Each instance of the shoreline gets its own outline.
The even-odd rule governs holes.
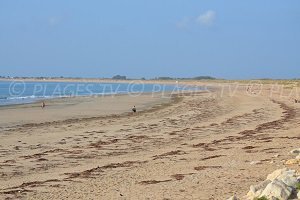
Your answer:
[[[195,87],[192,89],[199,90],[203,90],[198,88],[199,86],[184,84],[172,83],[146,82],[148,83],[138,82],[125,81],[123,82],[114,82],[110,81],[104,82],[105,81],[96,82],[92,82],[94,81],[88,82],[82,81],[74,82],[71,80],[66,80],[62,81],[56,80],[51,81],[45,80],[46,81],[41,81],[34,79],[30,80],[26,79],[22,80],[15,80],[18,81],[30,82],[53,83],[71,83],[75,84],[80,83],[90,83],[97,84],[97,83],[101,84],[105,83],[122,84],[140,84],[153,85],[152,91],[148,91],[144,92],[145,91],[131,92],[127,91],[126,93],[125,91],[119,92],[113,92],[113,91],[105,93],[92,93],[92,91],[88,90],[89,94],[78,94],[67,96],[69,95],[64,94],[61,96],[55,96],[49,95],[44,97],[40,96],[34,97],[34,95],[30,96],[17,96],[18,101],[17,103],[17,99],[14,103],[14,99],[9,99],[13,102],[9,103],[6,103],[0,104],[0,107],[13,106],[31,104],[40,103],[43,101],[51,101],[56,99],[71,98],[89,97],[91,98],[107,96],[129,95],[157,93],[157,94],[161,93],[163,96],[165,92],[166,93],[174,92],[174,88],[173,90],[167,90],[164,88],[167,85],[177,87],[183,88],[182,91],[176,90],[178,92],[182,92],[187,91],[185,87]],[[157,83],[161,86],[165,86],[159,89],[162,91],[154,91],[154,85],[155,87]],[[9,81],[14,82],[14,79]]]
[[[130,94],[126,93],[108,93],[106,94],[90,95],[86,95],[68,96],[54,97],[36,98],[36,100],[32,100],[31,102],[24,103],[20,103],[6,104],[0,105],[0,111],[2,107],[3,108],[12,108],[18,106],[33,105],[40,104],[44,101],[50,102],[50,103],[54,101],[66,99],[83,98],[98,98],[107,97],[126,96],[133,95],[133,93]],[[157,95],[162,93],[160,92],[145,92],[141,93],[137,93],[140,95],[148,95],[153,94]],[[168,92],[163,92],[163,95],[161,96],[164,96],[164,94],[168,94],[172,92],[166,91]]]
[[[4,116],[3,121],[7,120],[7,113],[4,111],[12,111],[11,115],[15,117],[19,115],[24,111],[29,112],[33,110],[38,111],[39,110],[43,112],[46,111],[47,107],[63,106],[73,105],[75,106],[83,102],[97,100],[104,98],[104,105],[108,103],[108,98],[117,99],[118,104],[123,101],[127,99],[135,99],[135,105],[138,105],[138,113],[142,114],[146,112],[151,112],[171,105],[181,100],[182,96],[189,95],[196,95],[200,94],[207,93],[207,91],[202,91],[193,91],[192,93],[185,91],[181,91],[178,93],[167,92],[161,93],[156,93],[148,92],[142,93],[138,96],[131,96],[127,94],[121,94],[98,96],[99,97],[91,96],[83,96],[56,98],[48,99],[46,106],[43,110],[40,105],[42,101],[37,101],[32,103],[11,105],[0,106],[0,113]],[[87,110],[85,108],[79,107],[80,111],[87,113],[83,115],[77,114],[72,113],[66,117],[62,118],[56,118],[52,117],[49,119],[43,121],[39,121],[36,119],[27,123],[14,123],[10,125],[4,125],[0,122],[0,130],[3,129],[4,130],[8,128],[19,127],[31,125],[35,125],[47,123],[58,123],[63,124],[64,122],[91,119],[96,119],[114,117],[122,117],[130,115],[132,112],[130,108],[123,109],[123,104],[121,109],[117,110],[113,112],[97,113],[91,113]],[[111,102],[112,104],[116,104],[116,102]],[[2,117],[0,115],[0,120],[1,122]],[[61,113],[57,113],[58,115]]]
[[[70,120],[76,118],[93,118],[111,115],[120,115],[130,113],[133,105],[137,106],[139,112],[150,109],[162,104],[170,103],[175,96],[170,92],[160,93],[153,93],[143,93],[138,96],[131,96],[128,94],[122,94],[98,96],[83,96],[47,99],[46,106],[43,110],[40,105],[43,100],[31,103],[25,104],[11,105],[1,106],[0,109],[1,114],[0,119],[0,127],[9,127],[17,125],[32,123],[43,123],[53,121]],[[25,117],[25,113],[37,115],[37,117]]]

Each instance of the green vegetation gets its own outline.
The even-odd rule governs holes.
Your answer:
[[[300,191],[300,183],[297,183],[295,187],[297,190],[298,191]]]
[[[269,200],[267,197],[263,196],[264,197],[258,197],[260,198],[257,197],[252,200]],[[273,198],[271,199],[280,200],[277,198]]]
[[[209,76],[198,76],[191,79],[195,80],[215,80],[216,78]]]
[[[253,199],[254,200],[268,200],[268,197],[267,199],[264,195],[263,197],[259,197],[258,199],[258,197]]]

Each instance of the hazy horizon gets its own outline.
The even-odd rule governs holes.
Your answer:
[[[88,78],[111,77],[118,74],[127,76],[131,78],[180,77],[210,76],[227,79],[259,79],[263,78],[278,79],[289,79],[300,78],[300,11],[300,1],[294,0],[286,2],[276,0],[263,2],[258,0],[246,1],[231,0],[227,1],[183,1],[179,0],[153,1],[145,1],[131,0],[127,1],[113,0],[108,2],[92,0],[88,2],[84,2],[76,0],[58,1],[43,1],[30,0],[26,1],[0,1],[0,76],[51,77],[83,77]]]
[[[5,80],[14,79],[20,79],[24,78],[29,79],[38,79],[42,78],[49,79],[53,78],[54,79],[103,79],[115,79],[112,77],[94,77],[74,76],[20,76],[0,75],[0,78],[4,78]],[[186,79],[187,80],[198,80],[195,78],[199,77],[202,77],[202,75],[198,76],[188,77],[181,77],[167,76],[163,76],[151,77],[145,78],[145,76],[137,77],[131,77],[124,75],[120,75],[122,76],[126,76],[126,80],[157,80],[155,79],[161,80],[165,78],[170,78],[174,80],[178,79],[178,80],[182,79],[182,80]],[[238,79],[240,78],[233,79],[220,77],[216,77],[208,75],[203,75],[203,77],[211,77],[206,79],[206,80],[210,79],[215,80],[300,80],[300,77],[286,78],[270,78],[266,77],[250,78],[244,78]],[[202,78],[203,81],[206,78]],[[124,79],[119,79],[119,80],[123,80]],[[118,79],[116,79],[114,80],[118,80]],[[200,80],[202,79],[197,79]]]

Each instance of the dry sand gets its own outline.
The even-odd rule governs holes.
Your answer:
[[[257,91],[247,92],[246,86],[238,88],[223,85],[214,91],[180,95],[162,99],[157,96],[153,99],[146,95],[139,97],[120,96],[115,99],[83,99],[54,101],[43,110],[35,105],[1,108],[0,161],[0,198],[49,199],[198,199],[203,200],[216,199],[224,200],[235,193],[242,196],[249,190],[249,186],[264,179],[267,174],[284,165],[281,161],[290,157],[286,152],[299,146],[300,105],[293,102],[290,95],[283,95],[266,85],[261,92]],[[134,103],[144,111],[134,114],[125,112]]]

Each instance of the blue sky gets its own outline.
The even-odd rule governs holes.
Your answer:
[[[111,0],[107,1],[97,0],[84,1],[80,0],[25,0],[0,0],[0,75],[23,76],[53,76],[110,77],[116,74],[120,74],[135,78],[144,77],[168,76],[177,77],[192,77],[200,75],[209,75],[221,78],[236,79],[265,78],[300,78],[300,0],[294,0],[285,1],[279,0],[188,0]]]

